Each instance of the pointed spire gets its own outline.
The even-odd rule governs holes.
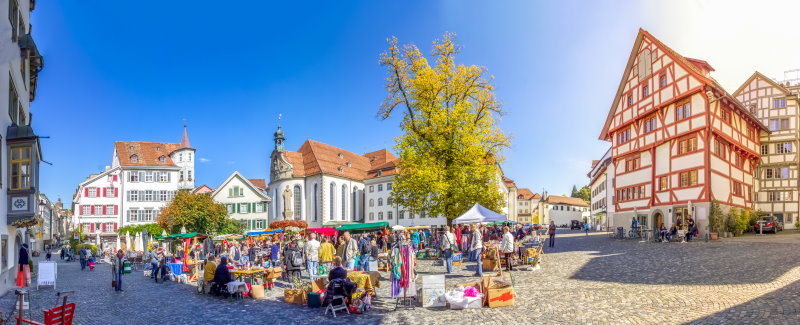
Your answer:
[[[184,127],[182,139],[180,148],[190,148],[190,145],[187,132],[187,125],[185,124],[182,126]]]

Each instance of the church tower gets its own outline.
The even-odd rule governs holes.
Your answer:
[[[190,190],[194,188],[194,184],[195,172],[194,167],[195,157],[195,149],[190,147],[190,143],[188,138],[187,127],[188,126],[184,125],[183,133],[179,148],[174,151],[171,155],[173,162],[180,168],[178,180],[178,185],[179,189],[188,189]]]

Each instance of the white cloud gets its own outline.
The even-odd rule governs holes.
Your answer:
[[[205,158],[201,158],[198,160],[202,163],[205,163],[210,161],[209,159]]]

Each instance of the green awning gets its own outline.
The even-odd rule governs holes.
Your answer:
[[[389,222],[376,222],[372,223],[352,224],[343,225],[335,229],[338,231],[361,231],[381,229],[385,228],[389,226]]]

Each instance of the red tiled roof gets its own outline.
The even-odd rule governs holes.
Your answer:
[[[534,194],[529,189],[525,188],[520,188],[518,189],[517,190],[517,199],[520,200],[529,200],[533,198]],[[518,197],[522,196],[522,198],[521,199]]]
[[[514,181],[504,176],[503,175],[503,180],[505,183],[506,187],[510,188],[512,187],[516,187],[516,185]]]
[[[172,152],[180,148],[180,144],[174,143],[136,142],[138,141],[116,141],[115,148],[119,158],[121,166],[176,166],[170,157]],[[164,163],[159,162],[161,155],[165,157]],[[135,164],[132,160],[133,156],[137,156],[137,161]]]
[[[210,187],[206,185],[202,185],[193,190],[193,193],[197,193],[200,194],[205,193],[209,193],[213,192],[213,188]]]
[[[266,189],[267,187],[265,179],[249,179],[250,183],[257,187],[261,189]]]
[[[537,193],[535,193],[532,198],[535,199],[541,199],[541,195]]]
[[[322,173],[360,180],[379,176],[377,171],[381,170],[381,176],[396,174],[396,163],[397,159],[392,153],[385,149],[380,150],[361,155],[333,146],[312,140],[306,140],[297,152],[287,151],[283,153],[285,158],[293,167],[295,176],[299,177],[316,175]]]
[[[589,206],[586,202],[579,198],[577,198],[562,196],[550,195],[545,201],[546,203],[553,204],[563,204],[577,206],[587,207]]]

